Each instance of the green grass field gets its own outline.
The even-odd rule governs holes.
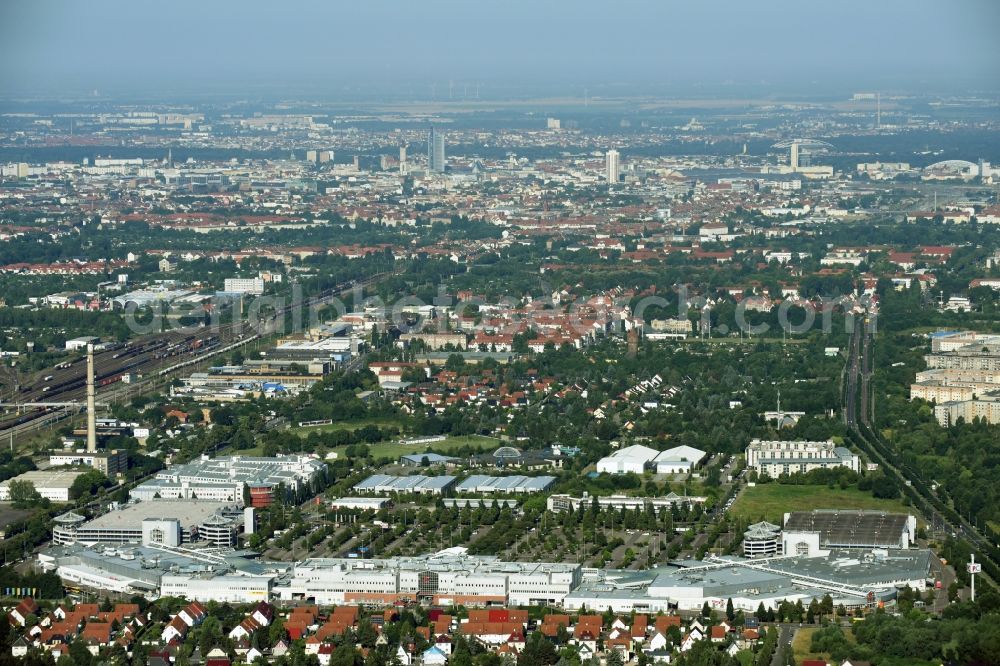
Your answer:
[[[450,451],[468,445],[482,451],[491,451],[502,445],[499,439],[476,435],[462,436],[449,437],[444,440],[427,444],[413,445],[401,444],[395,441],[378,443],[369,445],[370,455],[375,458],[388,457],[394,459],[406,454],[422,453],[430,449],[445,455]],[[346,447],[339,447],[334,450],[340,455],[344,454]]]
[[[817,630],[817,628],[808,627],[798,629],[795,634],[792,642],[792,646],[795,663],[800,663],[804,660],[821,660],[828,661],[831,655],[824,653],[814,653],[810,651],[811,646],[812,636]],[[852,629],[846,627],[843,632],[848,641],[853,644],[856,643]]]
[[[763,518],[770,522],[780,525],[785,512],[819,509],[853,509],[880,510],[897,513],[912,513],[912,508],[905,506],[901,500],[889,500],[874,498],[870,493],[853,488],[844,489],[813,485],[782,485],[777,482],[745,488],[731,508],[731,514],[743,520],[754,522]]]

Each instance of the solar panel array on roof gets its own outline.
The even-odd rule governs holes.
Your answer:
[[[456,477],[452,476],[439,476],[435,477],[428,477],[421,485],[422,488],[435,489],[440,489],[442,491],[452,485]]]
[[[415,493],[440,494],[446,491],[454,483],[456,476],[436,476],[432,477],[420,475],[406,476],[396,476],[381,474],[375,474],[360,482],[353,487],[353,491],[365,493]]]
[[[484,475],[471,475],[456,486],[456,492],[479,492],[480,486],[485,486],[489,484],[492,477]]]
[[[547,476],[540,477],[529,477],[520,487],[529,492],[540,492],[549,488],[555,481],[555,477]]]
[[[903,540],[903,534],[908,531],[909,516],[905,514],[897,514],[869,511],[814,510],[810,512],[793,512],[789,514],[784,526],[785,531],[819,532],[821,547],[900,547]]]
[[[419,486],[425,477],[404,477],[395,480],[392,485],[396,490],[403,491]]]
[[[373,491],[377,488],[391,481],[394,477],[382,474],[376,474],[360,482],[352,488],[356,491]]]
[[[544,491],[555,482],[555,477],[549,476],[529,477],[521,475],[505,476],[472,475],[463,481],[455,488],[458,493],[531,493]]]

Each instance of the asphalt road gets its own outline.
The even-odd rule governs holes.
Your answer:
[[[793,629],[791,625],[779,625],[779,638],[778,643],[771,661],[771,666],[781,666],[786,662],[785,653],[791,651],[791,643],[794,637],[794,634],[797,628]]]
[[[944,564],[936,554],[933,554],[931,558],[931,576],[942,583],[941,589],[934,591],[936,595],[932,606],[932,610],[937,613],[941,613],[949,604],[948,595],[948,588],[956,579],[956,575],[953,569]]]
[[[863,447],[865,453],[885,470],[894,473],[905,482],[915,478],[912,472],[904,466],[896,466],[883,454],[882,449],[886,447],[879,441],[871,421],[871,408],[870,403],[872,370],[871,365],[871,351],[873,332],[859,316],[852,334],[845,371],[847,382],[844,395],[845,401],[843,411],[846,423]],[[960,517],[958,523],[931,507],[926,518],[936,524],[946,525],[948,531],[968,541],[980,551],[980,557],[988,557],[985,549],[991,546],[990,542],[970,524]],[[937,498],[929,497],[916,483],[912,488],[932,507]],[[860,401],[860,412],[857,408]]]

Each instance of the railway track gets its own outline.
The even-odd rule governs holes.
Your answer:
[[[112,402],[121,395],[140,395],[154,389],[162,379],[184,368],[257,339],[279,332],[284,317],[325,305],[342,295],[355,289],[369,287],[402,272],[397,270],[373,275],[361,280],[343,283],[304,300],[279,309],[247,332],[248,324],[242,321],[218,327],[199,327],[154,334],[126,343],[117,343],[95,354],[95,379],[99,402]],[[9,403],[68,402],[83,402],[86,390],[86,361],[81,357],[60,364],[44,372],[42,377],[17,391]],[[4,418],[0,417],[0,441],[18,438],[33,431],[72,416],[82,410],[82,407],[15,408]],[[132,373],[145,376],[146,380],[124,386],[121,377]]]
[[[847,384],[844,409],[845,419],[854,443],[874,462],[878,463],[889,478],[895,480],[904,494],[935,524],[946,526],[953,537],[968,541],[977,551],[977,559],[983,563],[984,577],[991,581],[1000,579],[1000,549],[981,533],[978,529],[949,506],[929,488],[919,471],[913,468],[880,437],[872,423],[871,386],[871,356],[872,334],[859,320],[852,334],[847,365]]]

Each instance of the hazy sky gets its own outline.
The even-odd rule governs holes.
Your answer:
[[[555,94],[590,86],[592,91],[614,84],[691,90],[694,85],[706,90],[730,83],[820,92],[824,89],[905,88],[1000,89],[1000,3],[996,0],[730,0],[719,1],[623,0],[355,0],[351,2],[284,0],[0,0],[0,96],[30,91],[69,92],[94,89],[120,93],[233,91],[245,86],[265,90],[278,85],[322,92],[350,86],[371,91],[409,89],[428,98],[434,81],[440,99],[452,79],[457,87],[482,82],[484,91],[551,88]]]

